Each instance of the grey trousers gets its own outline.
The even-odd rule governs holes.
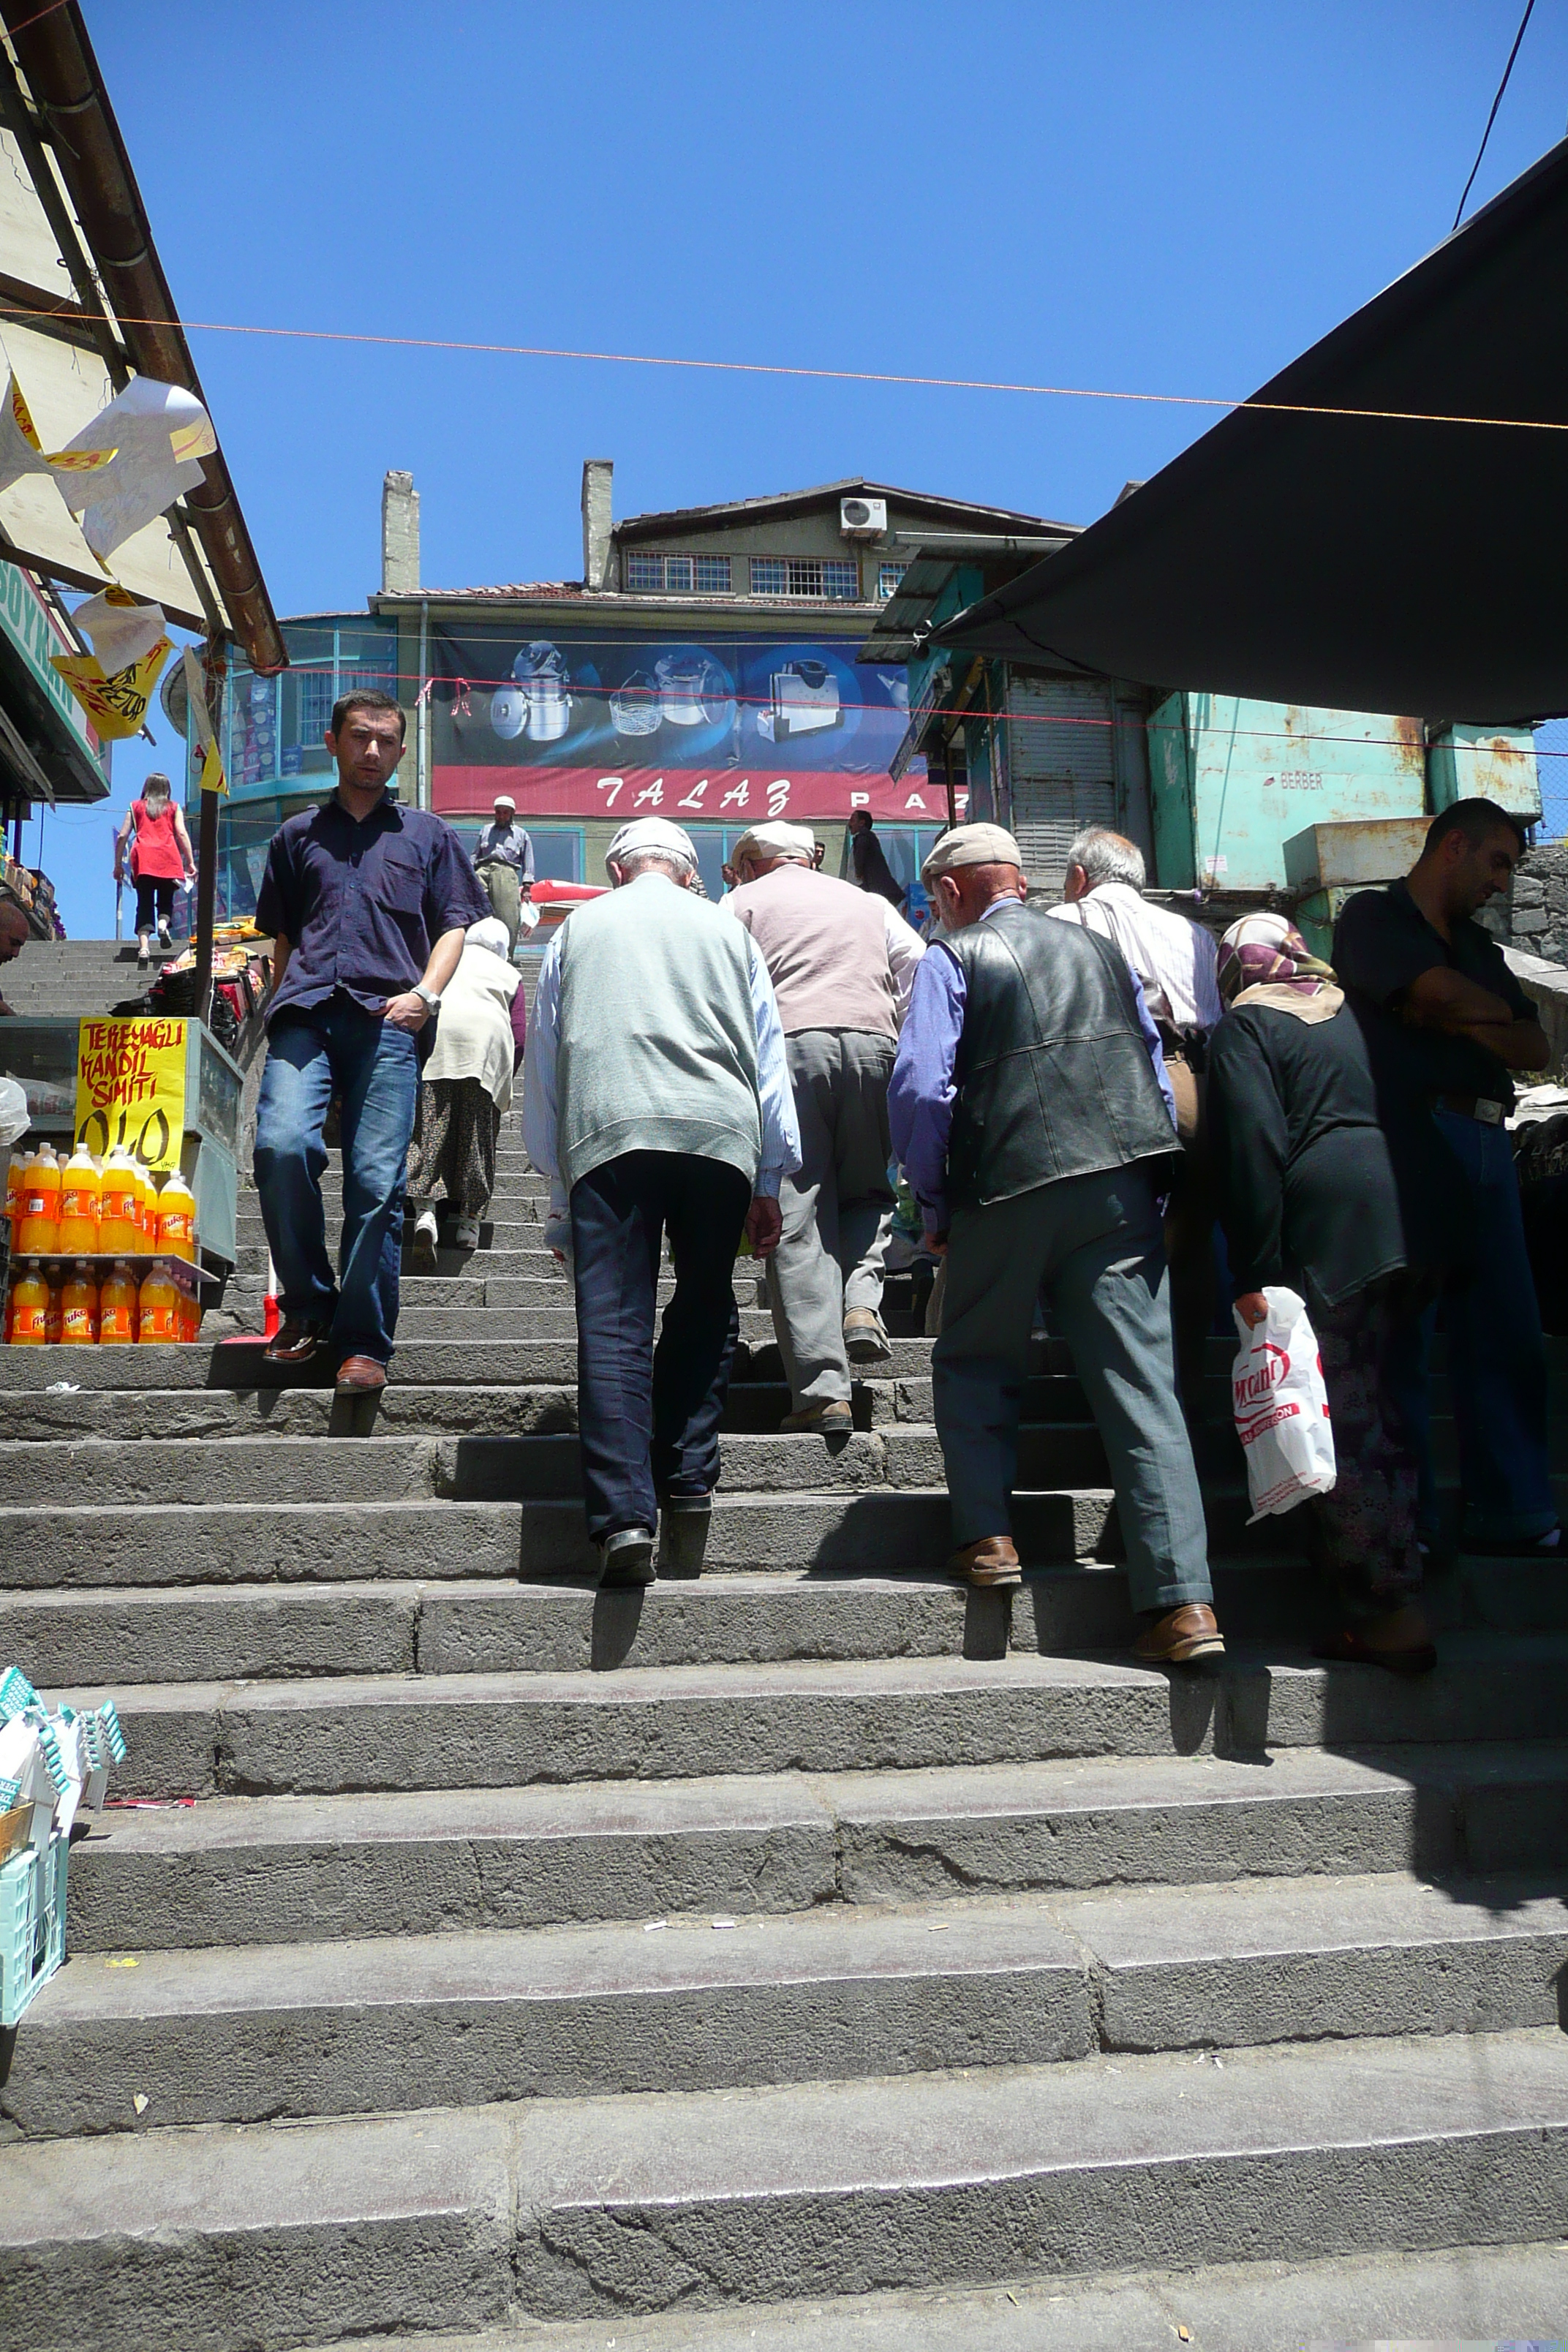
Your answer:
[[[1163,1612],[1212,1598],[1203,1502],[1175,1386],[1166,1268],[1160,1217],[1150,1176],[1132,1167],[1053,1182],[1002,1203],[952,1213],[942,1328],[932,1359],[935,1420],[943,1454],[957,1546],[1008,1532],[1035,1300],[1043,1285],[1054,1326],[1068,1339],[1107,1454],[1125,1543],[1132,1607]]]
[[[521,929],[521,888],[518,870],[500,860],[489,860],[479,871],[479,879],[489,899],[493,914],[502,921],[507,929],[510,951],[515,951]]]
[[[787,1036],[786,1049],[801,1138],[803,1166],[781,1186],[782,1240],[767,1265],[768,1296],[795,1409],[850,1398],[851,1382],[843,1333],[844,1316],[851,1307],[880,1308],[884,1255],[892,1214],[887,1093],[896,1049],[892,1039],[857,1031],[810,1030]]]

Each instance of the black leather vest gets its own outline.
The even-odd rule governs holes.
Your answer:
[[[1172,1154],[1178,1146],[1141,1027],[1131,973],[1118,951],[1099,935],[1010,904],[944,941],[964,970],[967,1005],[955,1069],[958,1092],[948,1153],[948,1196],[954,1206],[983,1206],[1058,1181]]]

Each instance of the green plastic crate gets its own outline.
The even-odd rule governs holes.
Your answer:
[[[16,2026],[39,1988],[60,1968],[65,1953],[68,1839],[57,1830],[41,1853],[26,1847],[0,1867],[0,2029]]]

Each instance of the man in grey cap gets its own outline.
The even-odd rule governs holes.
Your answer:
[[[1020,850],[1003,827],[975,823],[949,831],[932,848],[921,873],[945,929],[918,971],[889,1097],[893,1139],[948,1275],[942,1335],[932,1354],[934,1412],[952,1501],[957,1571],[979,1586],[1021,1581],[1009,1517],[1035,1301],[1042,1290],[1092,1406],[1119,1501],[1141,1661],[1174,1665],[1217,1655],[1224,1648],[1213,1611],[1202,1498],[1175,1388],[1159,1201],[1177,1143],[1157,1036],[1131,967],[1099,934],[1050,921],[1026,908]]]
[[[784,1034],[802,1150],[800,1170],[781,1185],[782,1239],[767,1267],[768,1294],[792,1397],[783,1429],[843,1435],[852,1428],[850,1366],[887,1363],[892,1351],[880,1315],[883,1260],[893,1210],[886,1095],[900,1024],[924,943],[886,900],[817,870],[818,848],[811,828],[776,820],[752,826],[730,853],[738,883],[722,905],[752,935],[767,963]]]
[[[533,853],[531,835],[517,821],[515,802],[510,794],[497,794],[493,805],[493,822],[481,830],[473,862],[490,901],[492,911],[507,927],[510,953],[515,953],[521,925],[521,904],[531,898],[534,877]]]
[[[524,1068],[523,1139],[533,1166],[552,1181],[546,1242],[573,1272],[578,1328],[580,1443],[589,1534],[599,1549],[601,1585],[649,1582],[661,1510],[659,1569],[668,1576],[700,1571],[719,1468],[719,1427],[738,1329],[732,1271],[743,1231],[761,1259],[778,1244],[780,1182],[800,1163],[783,1034],[765,963],[745,931],[693,892],[697,854],[682,828],[651,816],[621,827],[605,856],[612,891],[575,908],[545,953],[531,1017]],[[654,1330],[662,1239],[668,1232],[677,1283],[655,1350]]]

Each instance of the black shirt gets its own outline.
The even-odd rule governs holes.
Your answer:
[[[1241,1005],[1227,1015],[1211,1037],[1208,1114],[1220,1210],[1237,1294],[1285,1281],[1332,1307],[1389,1272],[1409,1265],[1428,1277],[1441,1278],[1470,1219],[1464,1173],[1428,1113],[1387,1126],[1362,1018],[1349,1001],[1331,1019],[1310,1024],[1267,1004]]]
[[[1536,1019],[1535,1010],[1510,970],[1499,943],[1471,919],[1455,924],[1452,940],[1445,940],[1424,916],[1403,880],[1386,889],[1360,892],[1344,905],[1335,929],[1331,960],[1341,982],[1369,1019],[1366,1029],[1380,1076],[1402,1076],[1430,1097],[1439,1092],[1498,1101],[1511,1108],[1515,1097],[1512,1080],[1503,1062],[1470,1039],[1408,1027],[1398,1020],[1395,1000],[1425,971],[1450,968],[1504,1001],[1516,1019]]]
[[[287,937],[292,949],[280,987],[267,1010],[268,1023],[281,1011],[309,1009],[342,992],[370,1013],[380,1013],[391,997],[411,991],[423,976],[434,941],[447,930],[487,918],[491,907],[460,842],[442,818],[384,798],[363,822],[352,817],[335,793],[329,802],[289,817],[273,837],[255,915],[258,929]]]

